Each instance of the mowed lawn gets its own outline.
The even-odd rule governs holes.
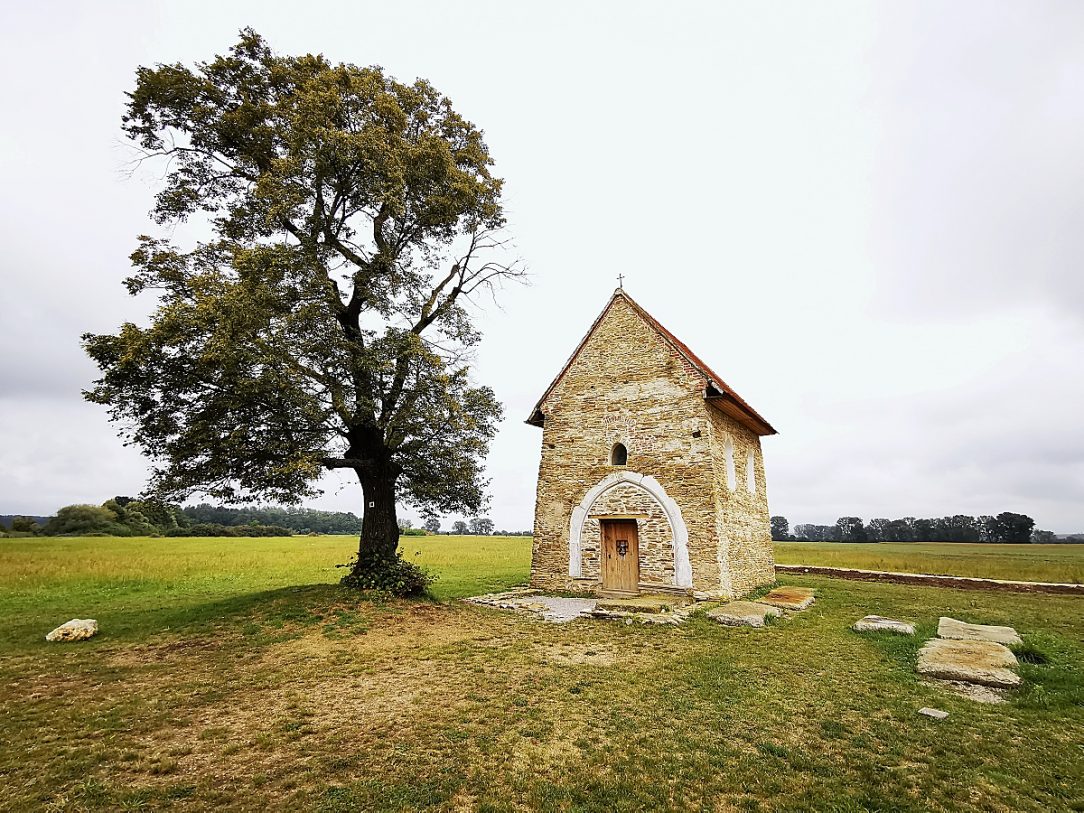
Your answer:
[[[0,809],[589,811],[870,810],[1084,810],[1084,599],[922,588],[804,577],[787,581],[816,587],[818,602],[807,611],[761,630],[726,629],[699,618],[677,628],[581,620],[565,627],[456,601],[457,597],[524,581],[530,541],[523,538],[404,538],[403,552],[439,572],[436,600],[408,601],[359,598],[334,584],[355,543],[342,537],[284,539],[53,539],[0,541]],[[1004,706],[981,705],[919,681],[913,670],[916,651],[943,613],[971,621],[1013,624],[1025,636],[1034,662],[1020,665],[1026,683]],[[848,625],[868,612],[916,620],[922,634],[914,639],[854,634]],[[103,633],[81,644],[49,645],[41,639],[52,626],[73,617],[98,617]],[[923,705],[945,709],[951,716],[941,723],[916,714]]]
[[[1056,582],[1084,583],[1084,544],[1023,545],[947,543],[878,543],[778,542],[774,544],[776,561],[781,564],[799,564],[1014,580]]]

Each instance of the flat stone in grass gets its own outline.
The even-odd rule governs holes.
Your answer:
[[[852,625],[852,630],[859,632],[887,632],[908,635],[915,635],[915,628],[913,624],[883,617],[876,615],[867,615]]]
[[[1007,626],[972,624],[948,617],[940,617],[938,627],[938,636],[943,639],[982,641],[988,641],[1008,646],[1021,645],[1023,641],[1014,628]]]
[[[919,714],[938,720],[942,720],[948,718],[948,713],[942,710],[928,707],[924,707],[918,710]]]
[[[99,630],[98,622],[94,619],[73,619],[48,633],[45,641],[52,642],[68,642],[84,640],[96,635]]]
[[[759,603],[766,604],[776,607],[789,610],[801,610],[806,608],[814,602],[813,590],[810,588],[790,586],[781,586],[774,589],[758,600]]]
[[[936,638],[928,640],[918,654],[917,670],[919,674],[940,679],[962,681],[1000,688],[1016,687],[1020,682],[1020,677],[1013,670],[1017,665],[1017,660],[1011,651],[1001,644],[989,641],[953,640]]]
[[[721,624],[727,626],[739,626],[764,627],[766,617],[775,617],[781,615],[781,610],[760,603],[743,601],[734,601],[708,611],[705,616]]]
[[[596,605],[597,609],[615,612],[664,613],[671,612],[690,603],[687,597],[683,596],[670,597],[666,596],[643,595],[622,599],[599,599]]]

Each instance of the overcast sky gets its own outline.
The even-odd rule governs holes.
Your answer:
[[[764,442],[771,510],[797,523],[863,517],[1020,511],[1058,533],[1084,531],[1084,8],[1081,2],[826,3],[613,3],[5,3],[0,9],[0,169],[4,184],[0,204],[0,513],[49,514],[59,505],[139,492],[147,469],[137,450],[122,447],[102,410],[79,397],[96,372],[79,347],[80,333],[110,331],[145,312],[120,286],[138,234],[157,230],[146,217],[156,188],[153,177],[127,178],[119,122],[137,65],[206,59],[229,48],[242,26],[254,26],[280,53],[322,52],[334,61],[380,65],[400,79],[428,78],[483,130],[505,185],[510,228],[534,281],[477,315],[484,334],[475,377],[494,387],[507,412],[488,464],[497,527],[530,528],[542,431],[522,422],[610,295],[621,272],[632,295],[717,370],[781,432]],[[358,486],[330,479],[318,506],[361,512]]]

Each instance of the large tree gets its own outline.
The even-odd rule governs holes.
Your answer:
[[[516,263],[503,260],[501,188],[481,133],[426,81],[401,84],[378,68],[329,63],[323,56],[279,56],[253,31],[245,29],[230,52],[190,68],[180,64],[139,68],[122,126],[145,160],[160,159],[166,173],[152,215],[165,226],[197,216],[207,220],[209,238],[182,249],[165,240],[142,236],[126,286],[133,295],[152,290],[160,299],[148,326],[125,324],[116,335],[85,335],[85,347],[103,373],[86,397],[107,406],[127,437],[154,460],[148,491],[161,500],[202,493],[230,502],[265,500],[292,502],[314,492],[322,471],[348,468],[361,482],[364,512],[358,556],[348,581],[367,586],[398,565],[396,499],[433,513],[476,513],[485,503],[482,462],[502,410],[492,391],[468,378],[469,352],[479,339],[465,306],[474,296],[522,274]]]

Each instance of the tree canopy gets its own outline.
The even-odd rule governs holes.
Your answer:
[[[191,68],[180,64],[139,68],[122,127],[147,161],[162,160],[167,171],[152,214],[164,226],[196,216],[207,219],[213,237],[183,249],[160,237],[141,236],[126,285],[130,293],[155,292],[160,302],[148,325],[124,324],[117,334],[84,336],[85,348],[103,372],[86,398],[108,406],[125,439],[139,446],[154,460],[149,492],[166,501],[201,492],[228,502],[257,501],[294,502],[313,492],[323,470],[354,470],[364,491],[364,509],[356,581],[396,556],[396,498],[427,513],[476,512],[486,503],[483,460],[502,410],[492,390],[471,382],[469,353],[479,340],[466,305],[477,295],[523,275],[518,263],[506,261],[501,180],[491,173],[492,160],[480,131],[428,82],[401,83],[377,68],[332,63],[321,55],[278,56],[257,33],[246,28],[230,52]]]

